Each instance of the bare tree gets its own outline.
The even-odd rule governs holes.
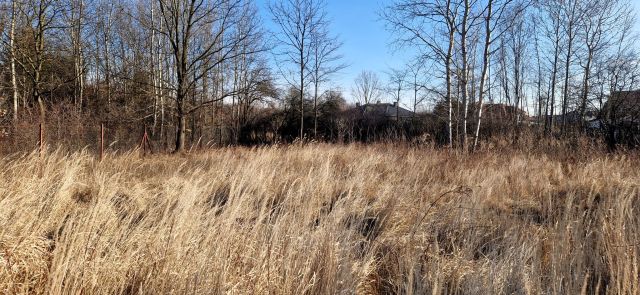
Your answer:
[[[554,119],[556,103],[556,91],[561,49],[561,3],[557,0],[550,0],[543,3],[541,7],[543,14],[542,20],[545,20],[545,35],[547,38],[552,51],[551,72],[549,86],[549,100],[547,104],[545,127],[545,132],[548,136],[552,133],[554,126]]]
[[[230,62],[233,64],[233,75],[232,116],[232,121],[234,136],[233,140],[235,144],[241,139],[243,126],[247,123],[251,109],[256,102],[261,100],[266,96],[275,96],[273,88],[271,73],[267,66],[267,62],[263,56],[264,40],[260,37],[263,33],[258,33],[255,38],[245,40],[237,50],[241,53]],[[257,14],[257,8],[253,6],[247,6],[248,10],[240,21],[236,30],[236,34],[243,34],[244,30],[251,29],[259,26],[258,20],[253,16]]]
[[[186,130],[186,116],[205,105],[222,99],[231,93],[226,93],[209,101],[191,107],[187,106],[187,98],[193,89],[206,73],[220,64],[245,53],[237,49],[246,41],[254,37],[256,29],[245,29],[239,34],[225,35],[225,32],[237,26],[242,19],[241,14],[247,11],[244,7],[247,3],[242,0],[219,0],[215,1],[199,0],[178,0],[174,1],[158,0],[164,30],[159,32],[166,36],[170,45],[176,79],[173,89],[175,91],[176,117],[177,121],[175,150],[180,151],[185,148]],[[204,38],[207,34],[212,34],[214,38]],[[220,41],[224,38],[224,42]]]
[[[71,48],[74,66],[74,85],[73,89],[74,93],[74,105],[80,109],[82,108],[83,100],[84,96],[85,80],[84,35],[83,35],[86,22],[86,9],[85,0],[69,0],[69,7],[65,14],[66,27],[70,30]]]
[[[272,15],[274,21],[280,31],[276,36],[276,40],[281,50],[278,55],[285,61],[293,65],[298,78],[297,83],[288,83],[296,86],[299,92],[300,106],[300,139],[304,138],[304,107],[305,87],[309,83],[308,79],[310,75],[309,66],[313,59],[313,38],[314,32],[321,32],[320,29],[326,20],[326,16],[324,10],[324,2],[321,0],[283,0],[269,3],[269,9]],[[292,73],[284,73],[285,79],[289,79]]]
[[[11,25],[10,30],[9,41],[11,76],[12,93],[13,105],[13,118],[16,122],[18,119],[18,88],[17,84],[16,61],[15,38],[16,20],[18,16],[18,6],[17,0],[11,0]]]
[[[449,114],[448,115],[448,126],[449,146],[452,147],[453,146],[452,123],[452,111],[451,80],[452,74],[451,69],[453,52],[455,44],[456,15],[458,7],[456,6],[452,9],[452,0],[447,0],[446,2],[445,13],[443,14],[447,29],[448,33],[448,39],[447,52],[445,56],[446,80],[446,99],[448,103]],[[439,47],[431,46],[432,48],[436,49]]]
[[[511,2],[511,0],[500,1],[492,0],[488,0],[484,16],[484,44],[482,58],[482,67],[480,80],[478,106],[477,109],[477,120],[473,146],[473,151],[477,148],[480,129],[482,121],[482,112],[484,100],[485,88],[486,83],[491,60],[492,51],[491,46],[495,40],[493,34],[496,29],[501,23],[503,19],[503,14]],[[498,37],[502,34],[499,31]]]
[[[580,118],[582,127],[584,128],[587,105],[589,100],[590,84],[594,59],[599,58],[610,45],[612,37],[620,27],[621,22],[625,20],[625,14],[628,13],[627,5],[630,4],[625,1],[613,0],[595,0],[585,4],[582,8],[584,11],[580,14],[584,16],[580,32],[579,32],[583,39],[583,44],[586,50],[586,60],[581,62],[584,72],[582,86],[582,91],[580,105]]]
[[[533,45],[535,50],[537,79],[536,83],[537,93],[537,123],[541,126],[544,114],[542,113],[543,105],[547,106],[548,102],[548,92],[545,98],[543,94],[543,77],[544,75],[542,62],[541,49],[539,34],[539,28],[536,22],[536,17],[531,15],[531,21],[533,24],[533,33],[534,43]],[[547,99],[547,101],[544,100]]]
[[[562,2],[562,24],[566,39],[565,61],[564,84],[562,106],[562,116],[561,133],[564,133],[566,129],[566,118],[569,96],[570,73],[572,61],[571,59],[574,53],[574,45],[577,34],[577,28],[582,19],[581,12],[582,11],[579,5],[580,0],[567,0]]]
[[[150,35],[151,35],[149,48],[151,52],[150,53],[151,73],[153,85],[153,98],[154,102],[153,107],[153,124],[152,133],[154,133],[158,124],[158,114],[160,111],[160,135],[162,136],[163,132],[164,118],[164,106],[162,74],[162,65],[160,53],[161,51],[161,42],[157,35],[157,31],[159,30],[162,23],[157,21],[156,2],[152,1],[150,8]],[[206,76],[202,79],[206,81]]]
[[[428,90],[425,85],[424,81],[421,80],[425,74],[425,61],[421,58],[408,65],[408,72],[411,76],[411,85],[413,92],[413,114],[415,118],[417,111],[418,107],[426,98],[426,94],[420,92],[424,90]]]
[[[514,135],[514,143],[518,141],[519,137],[521,121],[522,121],[520,111],[524,102],[524,91],[525,75],[527,43],[528,37],[531,33],[526,23],[526,19],[523,14],[517,14],[517,10],[514,10],[515,14],[507,16],[514,21],[509,24],[506,37],[507,41],[513,61],[512,65],[513,73],[513,106],[516,111],[513,117]]]
[[[46,41],[48,36],[52,30],[62,27],[57,21],[63,9],[56,0],[31,0],[20,5],[25,19],[26,23],[30,25],[28,29],[31,49],[23,48],[13,47],[20,55],[20,59],[15,59],[27,75],[31,83],[31,96],[34,102],[38,103],[40,114],[40,120],[44,124],[46,109],[43,95],[46,91],[43,82],[43,72],[45,63],[47,60],[47,50]]]
[[[403,69],[397,69],[391,68],[388,73],[388,86],[387,91],[392,97],[394,101],[396,113],[396,122],[399,122],[399,117],[400,101],[402,96],[402,92],[406,89],[406,80],[407,72]]]
[[[96,65],[96,69],[101,68],[103,73],[106,86],[107,95],[107,112],[109,112],[112,100],[112,60],[113,60],[111,47],[114,39],[112,30],[113,24],[114,12],[116,4],[110,1],[101,1],[96,9],[97,11],[97,21],[95,30],[96,37],[96,46],[95,51]],[[99,95],[99,87],[97,87]]]
[[[461,100],[463,111],[463,127],[461,139],[461,147],[466,150],[467,146],[467,130],[468,108],[468,103],[469,89],[468,85],[469,69],[468,44],[468,35],[475,22],[475,18],[471,15],[473,6],[476,1],[463,0],[462,11],[462,18],[460,26],[457,30],[460,35],[460,46],[462,62],[462,65],[459,83],[462,91],[462,102]]]
[[[452,76],[453,56],[456,40],[455,36],[458,24],[458,12],[461,4],[456,0],[430,0],[426,1],[416,0],[398,0],[384,9],[383,16],[390,30],[395,33],[396,41],[402,46],[410,46],[419,48],[444,66],[444,71],[446,90],[443,96],[448,105],[447,129],[449,146],[453,146],[452,103]]]
[[[372,102],[376,101],[380,99],[383,93],[383,86],[380,80],[375,72],[363,70],[355,79],[353,88],[352,89],[352,96],[362,104],[368,104]]]
[[[336,73],[345,68],[346,64],[340,62],[343,56],[338,53],[343,43],[336,37],[331,36],[327,27],[328,23],[324,22],[314,31],[312,33],[311,43],[312,48],[311,79],[314,85],[314,92],[313,96],[314,106],[314,137],[317,137],[318,119],[318,110],[319,88],[322,83],[328,82],[331,76]]]

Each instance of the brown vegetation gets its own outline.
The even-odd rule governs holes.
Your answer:
[[[66,154],[58,150],[41,159],[37,154],[5,156],[0,163],[0,289],[4,294],[33,293],[139,294],[194,293],[276,294],[398,293],[527,294],[639,294],[640,191],[640,160],[636,154],[605,155],[596,151],[572,152],[530,152],[506,151],[460,155],[446,150],[418,149],[380,145],[358,146],[309,145],[260,148],[230,148],[179,156],[159,155],[143,158],[134,153],[110,155],[101,163],[89,152]]]

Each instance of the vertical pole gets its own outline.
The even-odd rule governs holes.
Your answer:
[[[101,123],[101,131],[100,148],[100,161],[102,161],[104,157],[104,123]]]
[[[44,131],[43,129],[44,127],[42,123],[40,123],[39,126],[39,153],[40,157],[43,157],[44,149],[43,151],[44,143]]]

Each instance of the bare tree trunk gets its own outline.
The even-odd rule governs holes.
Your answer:
[[[17,12],[17,7],[16,0],[12,0],[12,9],[11,24],[9,40],[10,44],[10,48],[11,78],[12,87],[13,109],[13,117],[14,121],[18,121],[18,93],[16,77],[16,68],[15,37],[15,31]]]
[[[469,13],[471,8],[468,0],[464,0],[464,9],[462,23],[461,40],[462,62],[462,66],[460,78],[460,85],[462,92],[462,109],[463,113],[462,116],[463,122],[462,129],[461,146],[463,150],[467,150],[467,126],[468,104],[468,62],[467,43],[468,23]]]
[[[473,150],[476,150],[478,143],[479,134],[482,121],[482,114],[485,82],[487,78],[487,73],[489,66],[490,60],[492,31],[491,28],[491,23],[493,8],[493,0],[488,0],[487,13],[485,20],[485,38],[483,54],[483,60],[482,71],[480,81],[477,122],[474,139]]]
[[[317,80],[314,84],[314,138],[317,139],[318,119],[318,82]],[[316,78],[318,74],[316,71]]]
[[[151,22],[151,37],[150,48],[151,54],[150,58],[151,66],[151,73],[153,86],[153,121],[152,132],[155,136],[158,120],[158,112],[159,90],[158,75],[156,63],[156,34],[155,11],[154,7],[155,7],[154,1],[150,2]]]
[[[452,105],[451,84],[452,80],[451,67],[453,50],[455,43],[454,29],[451,29],[449,33],[449,41],[446,58],[445,57],[446,79],[446,98],[448,105],[448,118],[447,122],[448,126],[448,139],[449,147],[453,147],[453,139],[452,112],[453,114]]]
[[[514,126],[515,127],[514,132],[513,142],[514,144],[518,142],[520,133],[520,113],[522,101],[522,72],[524,48],[524,43],[521,36],[523,28],[520,24],[517,28],[518,31],[514,33],[514,38],[513,42],[512,47],[514,62],[514,106],[515,112],[513,120]]]
[[[569,81],[570,69],[571,59],[572,45],[572,41],[568,41],[568,47],[566,55],[565,64],[564,86],[563,90],[562,109],[561,108],[562,115],[561,134],[564,134],[566,130],[566,117],[568,105],[569,93]]]
[[[113,9],[110,5],[109,12],[107,18],[107,22],[103,30],[104,49],[105,69],[105,76],[107,91],[107,111],[110,112],[110,108],[112,99],[111,78],[110,45],[110,38],[112,22],[112,11]]]
[[[537,104],[538,102],[537,109],[537,123],[541,125],[543,116],[542,111],[543,100],[542,95],[542,82],[543,78],[542,69],[542,64],[540,54],[540,47],[537,33],[534,32],[534,39],[535,43],[534,44],[536,52],[537,72]]]
[[[234,59],[233,72],[233,82],[232,86],[233,88],[232,93],[234,93],[231,98],[232,98],[231,107],[231,120],[230,124],[232,132],[233,137],[232,138],[232,144],[237,144],[237,131],[238,133],[236,121],[238,120],[237,115],[237,100],[239,104],[238,96],[239,96],[238,92],[239,86],[239,68],[238,61]]]
[[[555,34],[556,42],[554,48],[554,59],[552,68],[551,89],[550,113],[548,116],[548,123],[546,126],[547,135],[550,135],[552,132],[554,124],[555,106],[556,89],[557,77],[559,58],[559,47],[560,37],[559,32],[560,26],[558,22],[555,28]]]
[[[412,118],[416,119],[415,118],[417,112],[418,98],[419,87],[417,78],[419,74],[420,73],[416,71],[413,76],[414,80],[413,81],[413,89],[414,93],[413,108]]]
[[[589,89],[589,82],[591,69],[591,65],[593,57],[593,52],[591,48],[589,48],[588,51],[587,63],[585,67],[585,70],[583,84],[583,90],[581,104],[580,108],[580,112],[581,130],[584,130],[585,124],[586,109],[587,105]]]
[[[305,63],[304,64],[305,57],[304,53],[305,49],[305,39],[303,35],[301,39],[300,60],[300,67],[299,71],[300,79],[300,90],[299,94],[300,98],[300,139],[303,140],[304,138],[304,85],[305,81],[304,77]]]
[[[40,88],[41,80],[41,76],[44,64],[45,35],[46,10],[47,5],[44,0],[41,0],[39,3],[35,41],[35,65],[33,81],[33,91],[32,91],[34,100],[38,102],[40,113],[40,121],[43,125],[45,122],[45,107]]]
[[[178,124],[176,132],[176,139],[175,152],[184,151],[186,140],[186,114],[184,106],[188,90],[186,86],[187,82],[185,77],[187,69],[186,59],[188,44],[185,39],[183,46],[183,50],[176,52],[175,51],[177,67],[176,75],[177,79],[176,108],[176,113]]]
[[[82,22],[84,6],[83,0],[78,0],[72,4],[74,5],[71,20],[71,33],[73,46],[74,68],[75,79],[74,80],[74,103],[78,111],[82,109],[84,90],[84,65],[82,43]]]
[[[400,82],[397,89],[396,98],[396,121],[399,127],[400,123],[399,112],[400,104],[400,100],[402,88],[402,84]]]
[[[569,13],[571,14],[567,16],[567,47],[565,63],[564,84],[562,107],[562,115],[561,134],[564,134],[566,131],[566,126],[567,122],[566,117],[568,105],[569,95],[569,81],[570,75],[571,57],[573,53],[573,44],[575,35],[574,30],[575,23],[576,19],[576,12],[577,0],[570,0],[567,5],[571,5]]]
[[[160,135],[161,139],[165,137],[165,94],[164,89],[165,89],[163,64],[162,59],[163,45],[162,39],[159,36],[157,46],[157,58],[156,56],[158,76],[157,79],[159,88],[158,92],[160,103]],[[163,26],[163,22],[161,20],[159,23],[159,30],[162,30]]]
[[[314,139],[317,139],[318,111],[317,107],[318,95],[319,76],[320,67],[319,62],[320,62],[319,57],[319,49],[320,44],[318,44],[317,36],[314,36],[313,40],[314,62],[313,74],[314,86],[314,96],[313,94],[314,102],[314,129],[313,131],[314,135]]]

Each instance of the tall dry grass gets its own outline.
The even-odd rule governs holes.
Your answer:
[[[100,163],[88,152],[65,154],[58,150],[41,159],[35,154],[6,156],[0,162],[0,292],[6,294],[346,294],[640,294],[640,161],[637,155],[624,155],[503,152],[486,152],[462,156],[442,150],[402,148],[386,146],[346,146],[312,145],[304,147],[229,148],[183,156],[162,155],[142,158],[135,154],[110,155]]]

